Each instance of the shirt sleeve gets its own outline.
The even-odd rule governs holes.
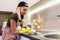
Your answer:
[[[10,17],[10,19],[12,19],[17,22],[18,20],[17,14],[12,14]]]

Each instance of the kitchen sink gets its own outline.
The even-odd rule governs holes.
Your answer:
[[[43,37],[55,39],[60,39],[60,34],[48,34],[50,35],[46,35]]]
[[[41,40],[60,40],[60,31],[58,30],[42,30],[41,32],[42,36],[41,34]]]

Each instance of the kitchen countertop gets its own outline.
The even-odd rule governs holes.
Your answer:
[[[40,35],[42,34],[31,35],[23,34],[19,34],[19,36],[23,36],[31,40],[40,40]]]
[[[35,35],[31,35],[25,34],[18,34],[20,35],[32,40],[41,40],[41,36],[44,34],[54,32],[60,32],[60,31],[56,30],[41,30],[40,32]]]

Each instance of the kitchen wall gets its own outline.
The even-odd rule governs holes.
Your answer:
[[[60,30],[60,4],[56,4],[58,5],[54,5],[50,7],[45,9],[46,10],[41,11],[34,15],[36,16],[38,13],[40,15],[44,22],[43,24],[45,28],[45,29],[54,30]],[[34,16],[33,15],[33,17],[34,17]]]
[[[46,29],[56,30],[60,30],[60,15],[59,17],[60,13],[60,5],[56,5],[43,11],[42,15],[44,16],[45,20],[44,25]]]

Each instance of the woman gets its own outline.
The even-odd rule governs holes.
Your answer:
[[[21,2],[18,4],[17,11],[15,14],[11,15],[11,16],[8,21],[7,23],[7,27],[5,28],[4,29],[2,35],[2,40],[16,40],[16,34],[18,34],[19,33],[16,28],[17,28],[18,24],[19,25],[21,26],[22,22],[23,19],[25,14],[26,14],[28,6],[26,2]]]

